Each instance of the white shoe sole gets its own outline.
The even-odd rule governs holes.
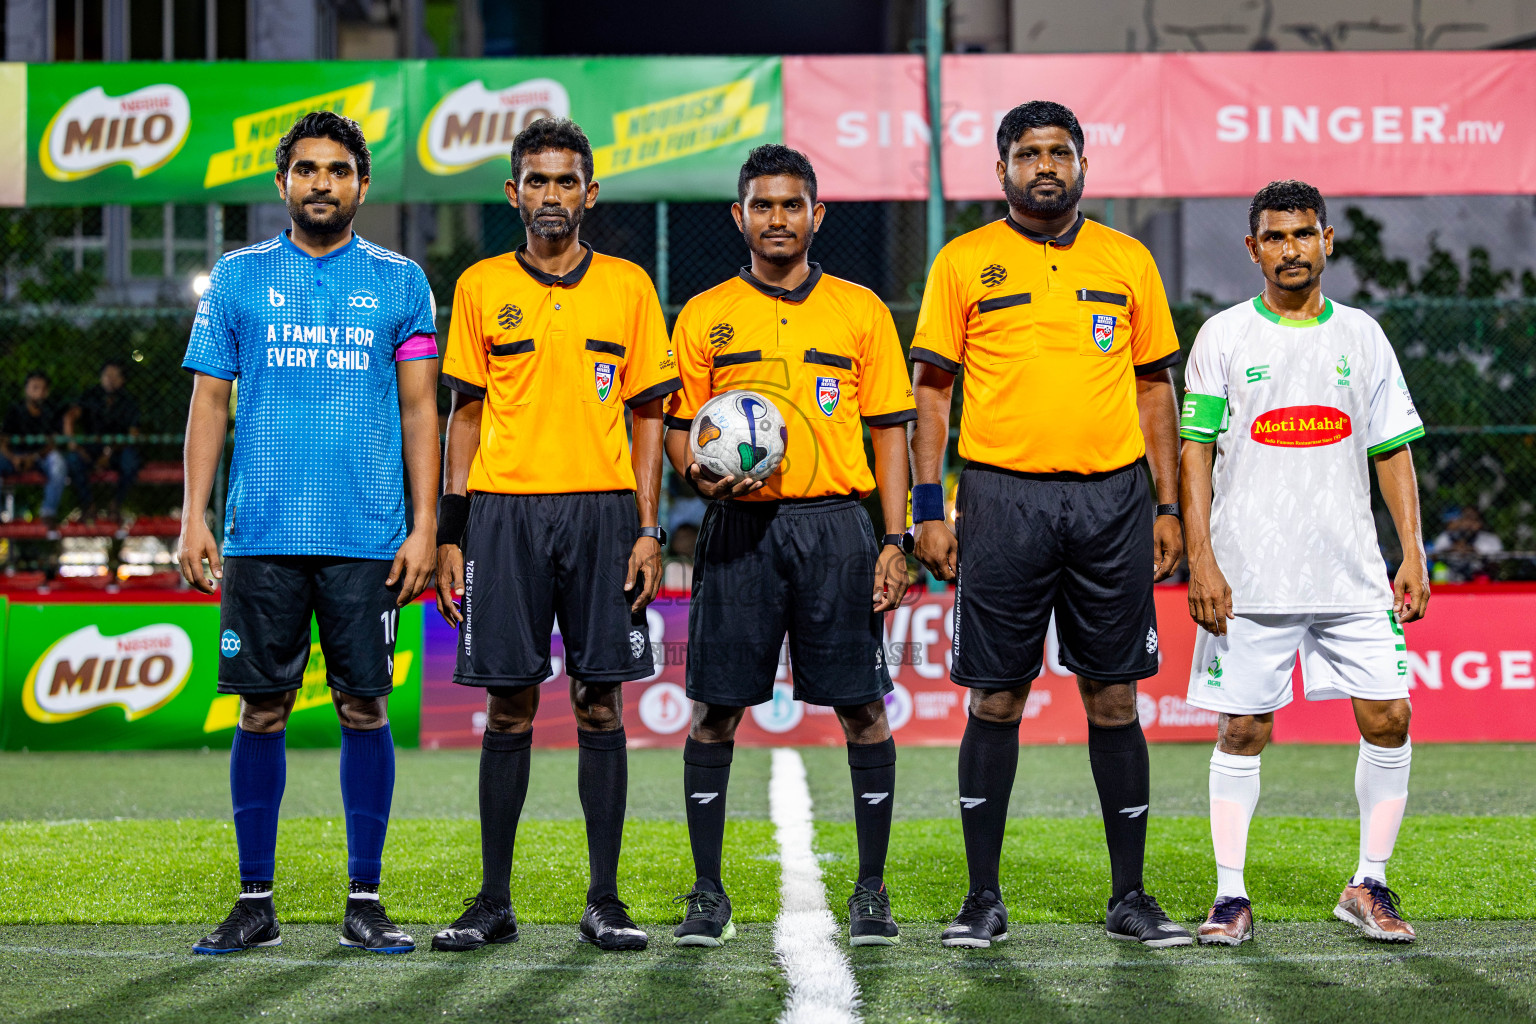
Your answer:
[[[1000,942],[1008,939],[1010,933],[1004,932],[990,939],[958,937],[941,939],[941,944],[948,947],[969,948],[989,948],[993,942]]]
[[[1416,936],[1384,931],[1365,920],[1351,913],[1341,906],[1335,905],[1333,913],[1336,918],[1357,928],[1364,936],[1378,941],[1402,943],[1410,943],[1415,941]]]
[[[1206,934],[1197,936],[1197,940],[1200,945],[1213,945],[1217,944],[1229,946],[1237,946],[1252,939],[1254,933],[1250,930],[1239,937],[1223,934]]]
[[[707,947],[712,948],[721,946],[725,941],[735,938],[737,933],[733,921],[728,921],[725,926],[719,938],[701,934],[692,934],[681,936],[674,936],[674,945],[681,946]]]
[[[1110,938],[1125,941],[1137,942],[1152,948],[1165,948],[1190,945],[1194,942],[1192,937],[1188,935],[1157,939],[1145,940],[1133,935],[1105,931]]]
[[[850,936],[850,945],[855,947],[870,946],[891,946],[899,944],[900,936],[891,936],[869,935],[854,937]]]

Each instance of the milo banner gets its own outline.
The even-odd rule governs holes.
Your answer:
[[[594,147],[594,173],[607,200],[734,199],[737,171],[751,147],[781,140],[780,59],[771,58],[666,58],[451,60],[411,62],[407,67],[408,96],[423,106],[412,114],[412,136],[405,166],[407,197],[423,201],[498,202],[508,173],[508,154],[515,134],[539,116],[570,117],[583,126]]]
[[[733,198],[737,170],[750,147],[782,138],[779,58],[612,58],[283,63],[69,63],[34,65],[3,65],[0,96],[25,110],[25,188],[0,188],[0,204],[33,206],[274,201],[274,146],[300,114],[334,109],[362,125],[372,156],[370,199],[376,202],[500,201],[512,138],[533,119],[551,115],[572,117],[588,130],[605,198],[630,201]],[[0,130],[0,168],[17,147]]]
[[[215,603],[114,603],[0,604],[7,617],[3,648],[4,686],[0,702],[0,749],[16,750],[192,748],[228,746],[238,721],[239,698],[215,692],[220,651],[219,609]],[[394,665],[395,690],[388,707],[396,745],[417,746],[419,737],[422,646],[422,605],[402,609]],[[339,746],[339,731],[326,680],[326,660],[318,642],[312,637],[310,658],[288,727],[287,743],[295,747]]]
[[[372,159],[371,199],[386,202],[401,199],[401,164],[406,128],[399,62],[232,63],[97,63],[29,65],[27,79],[27,206],[90,205],[104,203],[273,202],[274,146],[299,115],[314,110],[333,110],[358,121],[367,136]]]

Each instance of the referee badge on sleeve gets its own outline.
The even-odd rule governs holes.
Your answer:
[[[1101,351],[1108,352],[1113,345],[1116,322],[1115,315],[1095,314],[1092,318],[1092,334],[1094,342]]]
[[[600,401],[606,401],[611,389],[616,369],[615,364],[603,362],[596,362],[594,371],[596,392]]]

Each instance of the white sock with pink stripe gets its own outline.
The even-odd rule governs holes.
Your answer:
[[[1412,750],[1410,740],[1395,748],[1377,746],[1361,739],[1355,781],[1361,819],[1360,859],[1351,884],[1361,884],[1367,877],[1386,882],[1386,864],[1392,853],[1405,811]]]
[[[1218,897],[1248,897],[1244,882],[1244,868],[1249,827],[1260,793],[1260,755],[1247,756],[1225,753],[1217,747],[1211,756],[1209,781],[1211,829],[1217,869]]]

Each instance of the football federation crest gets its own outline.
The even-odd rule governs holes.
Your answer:
[[[1092,334],[1094,342],[1101,351],[1106,352],[1110,351],[1113,343],[1116,324],[1116,319],[1115,315],[1095,314],[1092,318]]]
[[[980,276],[981,282],[989,288],[996,287],[1006,281],[1007,275],[1007,269],[997,264],[991,264],[983,269]]]
[[[840,383],[838,379],[833,377],[816,377],[816,392],[818,406],[825,415],[830,416],[837,406],[840,400]]]
[[[509,330],[518,326],[524,315],[518,306],[511,304],[505,304],[498,313],[498,322],[501,327]]]
[[[616,369],[615,363],[597,362],[595,366],[595,386],[599,401],[606,401],[611,389]]]
[[[710,345],[717,349],[722,348],[730,342],[734,335],[734,328],[729,323],[721,323],[713,326],[708,335]]]

